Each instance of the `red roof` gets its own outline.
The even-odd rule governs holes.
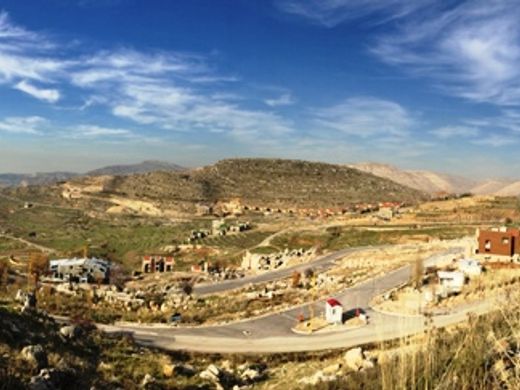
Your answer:
[[[334,298],[330,298],[326,301],[328,305],[332,307],[337,306],[342,306],[340,302]]]

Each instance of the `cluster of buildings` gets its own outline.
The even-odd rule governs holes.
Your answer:
[[[274,270],[284,266],[291,260],[299,258],[303,260],[307,260],[315,255],[315,247],[307,250],[303,249],[299,249],[291,250],[287,249],[283,252],[268,254],[255,254],[247,251],[242,260],[241,269],[245,270],[264,271]]]
[[[198,240],[211,236],[224,236],[230,233],[238,233],[247,231],[252,229],[250,222],[241,222],[234,224],[229,224],[223,219],[212,220],[212,225],[210,230],[195,230],[191,231],[190,235],[187,240],[188,244]]]
[[[92,282],[99,282],[108,283],[110,276],[110,262],[105,260],[93,257],[91,258],[83,257],[85,258],[59,259],[49,261],[49,269],[51,276],[54,281],[65,281],[91,283]]]

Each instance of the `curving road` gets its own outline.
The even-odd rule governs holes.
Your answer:
[[[329,254],[323,256],[310,262],[299,264],[293,266],[272,271],[257,275],[215,283],[199,284],[194,287],[194,293],[201,296],[225,292],[231,290],[245,287],[246,285],[264,283],[278,280],[290,277],[295,271],[299,272],[303,272],[307,269],[311,268],[316,272],[322,272],[332,267],[335,261],[339,260],[349,254],[369,249],[383,249],[391,245],[382,245],[380,246],[373,246],[348,248]],[[405,248],[408,246],[402,246]]]
[[[262,353],[308,351],[350,347],[362,344],[392,339],[424,331],[426,327],[424,316],[406,316],[379,313],[369,308],[369,303],[373,297],[408,281],[410,276],[410,266],[404,266],[387,274],[359,284],[335,295],[345,308],[362,308],[370,318],[369,324],[361,328],[334,332],[308,335],[299,335],[292,332],[291,328],[296,324],[298,315],[303,312],[308,313],[309,304],[280,312],[231,324],[189,328],[175,328],[171,327],[135,324],[119,325],[99,325],[105,332],[131,332],[139,343],[168,350],[186,350],[202,352],[241,353]],[[434,326],[444,326],[462,321],[467,318],[467,312],[483,313],[493,309],[493,302],[486,301],[466,306],[454,313],[434,317]],[[426,265],[435,264],[440,257],[461,252],[463,248],[453,248],[424,260]],[[324,307],[324,300],[313,303],[315,313],[320,313]],[[344,250],[321,259],[322,261],[344,255]]]

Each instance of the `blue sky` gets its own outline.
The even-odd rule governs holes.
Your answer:
[[[149,1],[141,0],[3,0],[0,4],[0,172],[26,172],[60,170],[83,171],[108,164],[160,159],[196,167],[222,158],[251,156],[307,159],[339,163],[370,161],[390,163],[409,169],[430,169],[479,177],[518,177],[520,129],[520,1],[491,0],[466,2],[423,0],[264,0]]]

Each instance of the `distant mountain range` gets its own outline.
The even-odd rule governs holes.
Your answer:
[[[116,176],[146,173],[158,171],[182,171],[187,169],[177,164],[162,161],[148,160],[137,164],[117,165],[109,166],[87,172],[85,176],[93,176],[112,175]]]
[[[68,180],[79,175],[77,173],[67,172],[48,172],[46,173],[24,174],[0,174],[0,187],[24,186],[31,185],[43,185],[55,183],[61,181]]]
[[[367,163],[349,164],[350,167],[382,177],[403,185],[428,193],[433,194],[443,192],[459,194],[466,193],[471,193],[479,195],[489,195],[516,196],[520,195],[520,181],[509,180],[505,179],[493,179],[478,181],[459,176],[421,170],[403,170],[389,164],[371,163]]]
[[[108,175],[112,176],[119,175],[127,175],[145,173],[159,171],[181,171],[187,169],[176,164],[160,161],[149,160],[136,164],[118,165],[108,166],[90,171],[84,174],[69,172],[52,172],[29,174],[14,174],[8,173],[4,174],[0,174],[0,187],[26,186],[31,185],[41,185],[52,184],[57,182],[69,180],[75,177],[82,176],[95,176]]]

